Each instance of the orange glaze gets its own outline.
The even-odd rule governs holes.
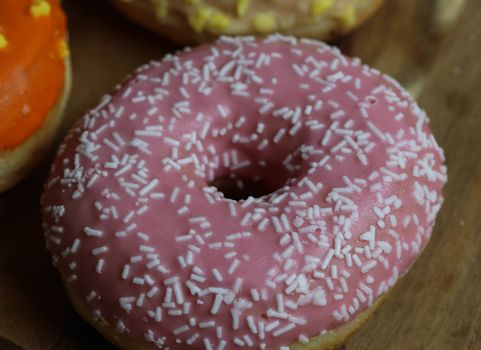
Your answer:
[[[65,73],[65,57],[67,53],[65,44],[66,28],[66,20],[58,0],[0,0],[0,35],[6,39],[6,46],[0,49],[0,151],[14,148],[23,142],[40,127],[57,101],[63,88]],[[34,5],[40,5],[40,13],[35,11],[36,17],[32,11]],[[45,11],[46,6],[49,11]]]

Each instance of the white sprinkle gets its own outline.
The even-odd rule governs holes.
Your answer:
[[[65,280],[69,283],[74,282],[76,279],[77,281],[77,275],[73,274],[71,275]]]
[[[217,281],[221,282],[223,281],[223,277],[221,273],[216,269],[214,268],[212,271],[213,274]]]
[[[401,112],[400,112],[394,116],[394,119],[397,121],[403,120],[402,119],[406,116]]]
[[[328,266],[335,253],[336,252],[332,249],[329,249],[329,250],[326,255],[321,266],[321,267],[325,271]]]
[[[268,333],[272,331],[272,330],[276,328],[280,325],[280,323],[279,319],[268,324],[264,327],[265,332]]]
[[[177,304],[183,304],[184,302],[184,298],[183,293],[181,287],[179,283],[175,283],[174,286],[174,293]]]
[[[208,338],[204,338],[203,341],[205,348],[205,350],[214,350],[211,344],[209,339]]]
[[[345,111],[343,110],[339,110],[335,112],[330,115],[331,120],[332,119],[336,119],[345,115]]]
[[[71,253],[75,253],[77,252],[80,245],[80,241],[79,239],[75,239],[73,243],[72,244],[71,249]]]
[[[289,323],[289,324],[279,329],[274,332],[273,331],[273,336],[276,337],[277,337],[290,331],[296,327],[297,326],[293,323]]]
[[[222,118],[227,118],[228,116],[228,114],[224,107],[224,106],[219,104],[218,106],[217,104],[217,109]]]
[[[211,309],[211,313],[214,314],[216,314],[220,308],[221,304],[224,299],[224,296],[221,294],[217,294],[215,297],[213,305]]]
[[[103,259],[99,259],[96,266],[96,271],[99,275],[100,274],[102,273],[105,262],[105,260]]]
[[[215,321],[211,320],[212,321],[206,321],[199,323],[199,328],[203,329],[204,328],[208,328],[215,327]]]
[[[135,212],[134,211],[130,211],[123,219],[124,224],[125,223],[128,223],[132,218],[135,214]]]
[[[378,136],[382,141],[384,141],[386,140],[386,136],[370,121],[367,121],[366,124],[372,132]]]
[[[275,144],[279,143],[285,134],[286,133],[286,129],[282,128],[276,133],[276,134],[273,139],[273,141]]]
[[[242,208],[246,208],[247,207],[254,202],[255,198],[251,196],[250,196],[241,204]]]
[[[284,313],[285,311],[283,295],[283,294],[278,293],[276,296],[277,306],[278,310],[280,313]]]
[[[362,266],[361,271],[362,273],[366,273],[368,272],[377,265],[377,261],[375,260],[370,260],[369,262]]]
[[[108,146],[111,150],[115,152],[119,152],[120,150],[120,148],[108,139],[106,138],[104,138],[103,143]]]
[[[276,232],[281,233],[284,231],[278,218],[274,216],[270,218],[274,226]]]
[[[265,104],[258,110],[259,114],[265,114],[271,110],[274,106],[273,103],[269,102]]]
[[[170,198],[170,202],[173,203],[175,202],[178,194],[180,190],[180,188],[176,187],[175,187],[172,192]]]
[[[290,231],[291,229],[288,218],[286,218],[288,217],[284,214],[281,215],[281,220],[284,227],[286,231]]]
[[[180,215],[186,214],[189,210],[190,209],[186,206],[184,206],[182,207],[177,210],[177,214]]]
[[[143,245],[142,245],[139,246],[139,251],[152,253],[153,252],[156,250],[152,247]]]
[[[260,223],[259,223],[257,227],[260,231],[264,231],[269,222],[269,219],[267,218],[263,218],[265,219],[262,219]]]
[[[136,284],[137,285],[144,285],[145,283],[145,282],[144,278],[139,277],[135,277],[132,279],[132,283]]]
[[[52,226],[50,229],[53,231],[51,232],[59,233],[63,233],[63,227],[59,226]]]
[[[292,67],[294,71],[295,71],[297,75],[301,76],[301,77],[305,75],[304,72],[300,66],[294,63],[293,65],[292,63]]]
[[[179,327],[174,330],[173,333],[175,335],[177,335],[185,332],[189,330],[191,328],[187,325],[186,325]]]
[[[265,139],[259,143],[257,147],[257,148],[259,151],[264,149],[268,146],[269,142],[267,139]]]
[[[237,216],[236,205],[234,202],[229,202],[229,208],[231,216],[233,217]]]
[[[154,188],[159,182],[159,180],[158,179],[154,179],[151,181],[144,187],[139,191],[139,195],[142,196],[144,196]]]
[[[132,164],[128,163],[130,164],[127,164],[117,171],[114,175],[116,177],[118,177],[122,175],[128,171],[132,166]]]
[[[254,301],[258,301],[260,300],[260,296],[257,290],[258,289],[251,289],[250,292],[251,296]]]
[[[92,252],[92,255],[96,256],[100,254],[104,253],[108,251],[108,248],[106,246],[102,246],[97,248],[92,249],[91,254]]]
[[[126,144],[124,140],[122,138],[118,132],[113,132],[112,136],[119,146],[124,146]]]
[[[91,178],[89,180],[87,184],[87,188],[88,188],[92,187],[95,182],[99,177],[99,175],[97,174],[93,174]]]
[[[94,229],[87,227],[85,227],[84,230],[83,230],[86,235],[90,237],[101,237],[103,234],[103,232],[99,230]]]
[[[260,134],[264,132],[263,131],[265,130],[265,124],[260,122],[259,122],[256,127],[256,132]]]
[[[200,337],[198,333],[193,334],[189,339],[187,339],[186,343],[189,345],[193,344],[196,340]]]
[[[92,291],[87,295],[86,299],[88,302],[92,301],[97,295],[98,294],[94,291]]]
[[[240,260],[236,259],[235,260],[234,259],[229,267],[228,272],[229,275],[232,275],[236,269],[239,265],[240,264]]]

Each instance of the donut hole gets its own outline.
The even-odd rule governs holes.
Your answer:
[[[254,150],[240,147],[235,149],[236,156],[238,164],[249,164],[241,168],[226,166],[222,166],[216,169],[213,174],[212,180],[208,181],[208,185],[216,187],[218,191],[222,193],[225,198],[236,200],[243,200],[249,197],[259,198],[270,194],[290,184],[297,179],[301,172],[301,167],[294,169],[287,169],[283,163],[286,157],[289,152],[282,152],[282,147],[279,148],[281,152],[270,152],[268,156],[261,154],[258,150]],[[231,149],[226,153],[232,153]],[[296,162],[293,157],[293,162]]]
[[[276,190],[272,188],[258,177],[251,178],[245,177],[232,176],[227,175],[219,178],[216,178],[208,184],[217,188],[223,194],[225,198],[236,200],[242,200],[247,198],[250,196],[257,198],[270,194]]]

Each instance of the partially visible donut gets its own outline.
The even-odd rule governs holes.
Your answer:
[[[426,115],[396,81],[320,42],[277,36],[262,39],[225,37],[212,46],[202,46],[143,66],[111,96],[107,96],[72,129],[59,151],[42,198],[46,243],[61,274],[73,303],[86,320],[122,349],[289,349],[325,349],[339,343],[359,326],[397,280],[407,272],[428,242],[442,200],[441,191],[446,179],[443,155],[429,129]],[[244,179],[260,182],[269,193],[256,198],[245,193],[244,199],[231,200],[211,184],[218,179],[230,179],[241,187]]]
[[[70,87],[70,65],[68,55],[66,23],[64,14],[57,0],[0,0],[0,192],[9,188],[22,179],[50,146],[60,123]]]
[[[209,41],[221,35],[241,35],[278,33],[325,40],[332,39],[350,31],[359,25],[379,7],[383,0],[281,0],[274,1],[268,0],[129,0],[112,0],[116,7],[133,20],[173,40],[183,44],[189,44]]]

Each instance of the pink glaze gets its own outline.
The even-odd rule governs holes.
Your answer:
[[[347,323],[393,286],[419,256],[430,238],[436,215],[442,203],[441,190],[447,178],[442,153],[428,127],[426,115],[395,81],[322,43],[277,36],[263,40],[222,38],[215,46],[205,46],[143,66],[112,96],[108,96],[73,128],[60,149],[43,196],[44,225],[49,249],[65,280],[72,285],[75,297],[91,312],[93,318],[136,340],[160,349],[288,349],[288,344],[309,339]],[[261,179],[274,192],[266,196],[238,201],[228,199],[208,182],[224,175]]]

